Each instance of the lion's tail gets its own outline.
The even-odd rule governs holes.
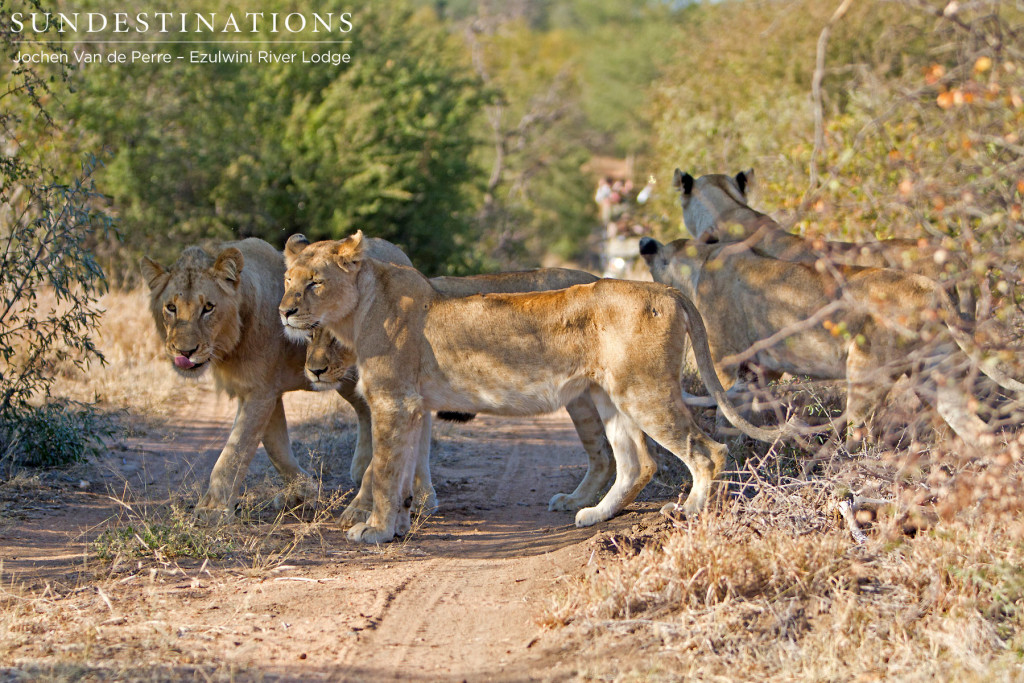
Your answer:
[[[969,357],[988,378],[1000,385],[1004,389],[1018,393],[1024,393],[1024,383],[1008,375],[1000,366],[997,358],[984,358],[968,335],[954,324],[946,325],[959,348]]]
[[[687,315],[689,322],[689,333],[701,378],[708,391],[730,423],[748,436],[757,440],[772,443],[794,433],[796,425],[789,423],[776,430],[761,428],[753,425],[743,418],[732,404],[715,371],[708,342],[707,332],[701,315],[690,299],[680,292],[674,291],[677,299],[681,304]]]

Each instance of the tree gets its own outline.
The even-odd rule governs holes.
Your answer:
[[[23,38],[5,26],[0,27],[0,45],[7,67],[0,91],[0,361],[0,459],[52,465],[83,457],[96,443],[90,431],[81,429],[83,423],[91,424],[91,412],[49,399],[57,360],[81,366],[92,359],[104,360],[91,338],[100,314],[96,303],[106,284],[104,274],[86,245],[96,233],[107,233],[110,223],[90,209],[95,193],[90,180],[94,166],[91,160],[71,182],[63,181],[54,166],[53,148],[62,138],[52,103],[54,96],[64,88],[68,73],[58,65],[51,71],[28,64],[13,64],[14,55],[35,48],[23,43]],[[62,51],[55,41],[44,46],[53,53]],[[34,401],[44,398],[42,407]]]
[[[475,142],[469,133],[484,96],[463,49],[428,10],[415,11],[403,2],[370,4],[354,14],[350,45],[309,48],[305,52],[348,51],[350,64],[290,64],[190,63],[191,46],[158,44],[160,50],[184,56],[168,64],[86,68],[73,111],[88,143],[109,151],[110,159],[101,177],[133,257],[143,251],[167,257],[183,243],[257,235],[280,247],[291,233],[303,232],[312,238],[340,238],[357,229],[399,243],[420,267],[429,272],[463,271],[475,256],[468,218],[473,180],[480,175],[469,159]],[[315,5],[316,12],[349,10],[337,2]],[[261,9],[298,11],[293,3],[273,2]],[[268,34],[259,49],[283,52]],[[219,47],[230,53],[230,42]]]

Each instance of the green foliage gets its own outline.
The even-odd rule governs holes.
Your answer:
[[[468,133],[485,95],[468,66],[464,50],[429,11],[416,11],[400,2],[371,4],[353,14],[352,44],[330,48],[351,53],[351,64],[214,64],[190,64],[191,46],[159,46],[186,58],[168,64],[89,67],[83,70],[80,96],[72,103],[74,114],[91,145],[110,150],[111,157],[101,181],[111,199],[133,252],[172,253],[184,242],[258,235],[280,247],[290,234],[300,231],[315,239],[340,238],[358,229],[399,243],[427,273],[465,269],[473,260],[469,215],[473,181],[480,171],[468,162],[475,142]],[[238,47],[286,53],[292,48],[272,47],[270,34],[267,45]],[[315,6],[318,13],[348,8],[339,7]]]
[[[23,38],[7,31],[0,34],[3,57],[10,62],[0,95],[0,260],[0,454],[28,464],[52,466],[80,459],[97,444],[91,435],[80,428],[93,426],[89,409],[67,410],[64,403],[51,403],[40,408],[30,402],[49,398],[58,363],[82,367],[92,359],[104,360],[91,338],[100,314],[96,301],[107,285],[104,274],[89,246],[97,240],[109,237],[110,223],[90,208],[96,194],[91,181],[96,161],[90,159],[69,183],[61,180],[53,150],[63,139],[50,107],[54,95],[63,89],[65,73],[15,64],[9,59],[21,49]],[[59,44],[47,47],[59,52]]]
[[[377,4],[354,15],[353,22],[359,27],[352,65],[321,92],[299,96],[288,120],[285,147],[293,152],[292,179],[298,195],[302,197],[301,210],[310,238],[337,237],[359,230],[402,244],[416,264],[425,271],[456,270],[467,264],[462,254],[469,246],[469,181],[480,173],[468,160],[476,141],[467,133],[484,99],[480,84],[468,69],[462,50],[428,12],[418,12],[390,2],[387,9]]]
[[[25,406],[6,415],[0,423],[0,442],[4,443],[12,464],[43,468],[63,467],[71,463],[84,461],[89,456],[98,456],[103,448],[102,435],[109,435],[110,430],[91,407],[61,401],[47,404],[41,407]]]
[[[294,231],[316,238],[337,238],[357,229],[398,242],[426,272],[466,272],[484,267],[537,265],[550,250],[569,258],[584,248],[596,221],[592,199],[594,179],[582,168],[592,152],[630,154],[645,144],[647,126],[646,89],[670,54],[664,47],[683,13],[669,4],[644,0],[563,0],[541,3],[437,3],[430,0],[348,6],[338,0],[318,5],[270,0],[261,11],[354,11],[351,44],[335,47],[351,54],[351,64],[191,64],[193,46],[158,43],[151,48],[183,57],[168,64],[89,65],[82,67],[76,95],[67,101],[77,137],[67,146],[106,150],[106,165],[99,180],[126,239],[118,258],[132,264],[141,253],[171,259],[182,243],[257,235],[279,246]],[[233,3],[185,0],[178,11],[227,11]],[[265,44],[238,48],[292,51],[272,46],[269,33]],[[100,0],[84,0],[83,11],[101,5]]]
[[[150,520],[140,517],[124,525],[105,530],[92,544],[93,550],[99,559],[106,560],[137,558],[153,558],[160,561],[177,558],[216,559],[226,556],[234,550],[234,543],[227,528],[203,526],[189,513],[177,507],[172,507]]]

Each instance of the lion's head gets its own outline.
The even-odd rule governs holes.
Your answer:
[[[691,298],[697,295],[693,279],[700,271],[702,266],[715,247],[695,240],[679,239],[663,244],[649,236],[640,239],[639,251],[648,266],[654,281],[675,287]]]
[[[141,259],[141,269],[151,293],[150,307],[159,333],[165,344],[165,350],[179,373],[187,377],[197,377],[214,361],[222,359],[236,347],[241,336],[242,328],[238,297],[240,280],[244,261],[241,251],[233,247],[225,248],[214,258],[198,247],[188,247],[171,268],[166,269],[148,257]]]
[[[674,170],[673,187],[679,191],[687,231],[696,238],[700,238],[716,229],[722,220],[738,209],[748,209],[748,198],[754,186],[755,174],[753,169],[742,171],[733,176],[721,174],[708,174],[695,179],[688,173],[684,173],[678,168]]]
[[[285,276],[285,291],[278,310],[286,332],[291,337],[306,340],[313,330],[343,321],[355,309],[358,299],[356,281],[364,256],[363,234],[359,232],[341,241],[323,241],[312,244],[302,235],[292,235],[285,246],[286,271]]]
[[[348,372],[353,372],[356,361],[355,353],[336,339],[329,331],[322,327],[313,329],[306,346],[305,374],[314,390],[321,391],[339,389],[342,381]]]

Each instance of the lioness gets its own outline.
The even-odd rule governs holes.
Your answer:
[[[197,506],[198,513],[231,513],[241,484],[261,440],[274,466],[287,482],[295,481],[305,474],[292,456],[281,395],[287,391],[311,389],[303,373],[305,348],[286,338],[276,310],[283,291],[284,260],[281,253],[262,240],[252,238],[223,245],[214,257],[198,247],[187,247],[174,265],[167,269],[146,256],[140,262],[142,273],[151,293],[150,309],[167,354],[179,374],[193,379],[212,367],[217,386],[239,401],[232,431],[210,475],[210,485]],[[368,238],[366,248],[376,258],[409,264],[408,257],[390,242]],[[317,491],[309,479],[285,502],[292,504]],[[355,394],[340,393],[351,401]]]
[[[611,449],[596,407],[586,392],[565,405],[588,456],[588,467],[584,478],[572,493],[556,493],[549,502],[549,510],[568,511],[595,504],[614,473]],[[597,281],[597,277],[583,271],[559,268],[548,268],[523,271],[461,277],[434,277],[429,282],[441,293],[451,296],[462,296],[475,294],[544,291]],[[337,389],[354,394],[358,375],[354,368],[356,355],[321,327],[316,327],[306,347],[306,374],[315,389]],[[414,496],[416,500],[434,500],[429,470],[429,440],[421,453],[415,477]],[[360,443],[371,443],[371,412],[361,397],[356,396],[361,405],[357,409]],[[371,459],[358,452],[353,460],[350,473],[354,481],[361,482]],[[472,414],[440,411],[436,414],[440,419],[463,421]],[[371,504],[368,488],[358,502],[368,511]]]
[[[870,242],[856,243],[803,238],[785,231],[770,217],[751,208],[746,201],[756,181],[753,169],[740,172],[735,175],[709,174],[696,179],[677,168],[674,172],[673,185],[680,193],[685,225],[689,233],[700,242],[733,242],[746,241],[763,254],[788,261],[812,263],[824,258],[833,263],[871,267],[889,267],[926,276],[944,284],[956,298],[961,316],[973,320],[975,313],[975,297],[969,281],[969,265],[961,252],[945,248],[923,239],[906,239],[896,238]]]
[[[822,272],[808,264],[788,262],[766,257],[740,244],[703,244],[693,240],[677,240],[666,245],[646,236],[639,247],[655,281],[671,285],[690,297],[703,315],[715,365],[724,385],[731,386],[737,378],[738,363],[723,362],[758,345],[750,360],[770,372],[795,374],[821,379],[847,379],[848,389],[846,417],[853,425],[863,422],[899,377],[914,370],[923,370],[928,381],[929,399],[953,430],[971,444],[992,440],[987,426],[970,410],[955,375],[965,358],[957,347],[966,343],[964,335],[949,325],[956,315],[943,288],[928,277],[888,269],[837,266],[835,272]],[[1005,387],[1019,392],[1024,386],[983,362],[982,370]],[[852,449],[859,441],[851,432],[847,445]]]
[[[690,333],[709,388],[725,405],[726,397],[711,368],[700,315],[681,293],[658,284],[606,280],[548,292],[451,297],[440,293],[420,272],[367,258],[360,232],[342,241],[311,244],[301,235],[292,235],[286,246],[285,290],[280,309],[282,324],[299,332],[322,326],[355,351],[361,386],[372,411],[375,454],[362,485],[372,490],[372,511],[367,521],[353,525],[347,535],[352,541],[385,542],[409,529],[413,475],[427,415],[437,409],[524,415],[553,411],[588,390],[604,423],[616,465],[616,480],[599,504],[578,510],[576,524],[583,527],[608,519],[636,497],[657,469],[644,444],[644,431],[687,464],[694,483],[682,510],[693,515],[705,505],[711,483],[725,462],[726,447],[710,439],[697,427],[683,401],[680,386],[684,338]],[[769,441],[775,434],[746,425]]]

